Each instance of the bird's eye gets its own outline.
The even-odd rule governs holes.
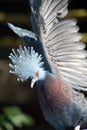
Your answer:
[[[36,77],[39,77],[39,73],[38,70],[35,74]]]

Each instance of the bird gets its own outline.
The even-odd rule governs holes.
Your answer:
[[[87,100],[84,94],[87,90],[87,52],[85,49],[85,45],[82,41],[81,43],[82,35],[80,32],[79,34],[79,28],[77,25],[77,20],[73,18],[66,18],[65,16],[67,15],[68,11],[68,0],[30,0],[29,2],[31,10],[32,27],[33,27],[34,32],[28,31],[28,30],[17,27],[10,23],[8,23],[8,25],[13,31],[14,32],[21,37],[22,37],[27,46],[22,47],[21,45],[17,50],[12,49],[12,53],[10,53],[9,57],[11,61],[10,65],[9,63],[10,69],[10,73],[17,75],[17,80],[25,81],[29,79],[30,77],[31,81],[31,88],[33,88],[36,84],[38,91],[39,100],[42,112],[46,121],[51,125],[57,130],[65,130],[67,126],[68,127],[69,127],[73,126],[74,130],[80,130],[82,124],[87,123]]]

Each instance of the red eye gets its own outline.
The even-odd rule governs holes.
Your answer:
[[[35,75],[37,77],[39,77],[39,72],[37,71]]]

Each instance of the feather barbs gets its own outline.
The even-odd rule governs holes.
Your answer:
[[[25,81],[26,80],[31,77],[33,78],[34,77],[42,78],[42,72],[44,72],[44,68],[43,66],[44,62],[40,61],[42,60],[42,56],[41,55],[37,55],[39,54],[33,50],[33,47],[29,48],[30,47],[26,48],[27,47],[22,48],[22,46],[19,46],[19,50],[18,48],[16,52],[13,48],[12,51],[14,52],[10,53],[10,56],[9,57],[12,62],[13,63],[9,64],[10,68],[10,73],[18,75],[18,79],[17,80]]]

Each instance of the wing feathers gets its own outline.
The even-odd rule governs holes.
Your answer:
[[[75,41],[78,41],[82,39],[82,35],[80,33],[76,34],[78,33],[70,34],[71,35],[65,34],[64,36],[64,32],[61,36],[61,34],[56,37],[55,36],[52,40],[52,38],[48,39],[49,42],[48,45],[54,45],[60,42],[60,41],[64,42],[62,41],[70,40],[72,42],[73,41],[77,42]]]
[[[86,56],[87,58],[87,52],[84,50],[85,46],[80,40],[82,39],[82,36],[79,32],[78,34],[79,28],[76,24],[77,24],[77,21],[74,19],[61,19],[66,15],[68,11],[67,8],[68,4],[68,0],[42,0],[42,2],[38,10],[39,10],[34,17],[34,24],[36,20],[38,24],[38,25],[39,35],[40,39],[43,44],[44,49],[47,55],[47,57],[48,61],[51,65],[53,69],[53,65],[58,69],[59,73],[65,81],[69,81],[66,83],[69,83],[72,88],[79,90],[86,90],[87,92],[87,61]],[[34,10],[35,12],[35,7]]]
[[[72,46],[68,47],[63,47],[59,49],[57,47],[55,48],[57,49],[53,48],[55,52],[58,51],[58,53],[62,54],[60,53],[65,52],[66,55],[67,53],[67,52],[72,54],[72,49],[73,50],[75,50],[73,52],[76,52],[83,49],[82,45],[81,47],[77,46]]]
[[[78,33],[76,32],[80,29],[79,28],[78,26],[74,27],[76,26],[70,26],[70,29],[68,25],[66,26],[68,29],[67,31],[65,28],[65,24],[64,26],[60,26],[60,27],[55,29],[55,31],[51,32],[49,36],[48,34],[48,38],[51,37],[51,39],[55,37],[60,34],[62,35],[62,32],[64,35],[64,32],[67,36],[69,34]]]
[[[47,35],[47,38],[48,42],[46,43],[49,48],[48,49],[48,50],[52,55],[58,67],[58,69],[60,73],[64,79],[64,80],[68,81],[69,84],[70,82],[71,87],[75,88],[73,89],[83,90],[87,91],[87,62],[86,58],[87,56],[87,52],[84,50],[85,46],[82,42],[78,42],[81,40],[82,36],[79,32],[78,34],[79,29],[80,28],[76,25],[77,21],[73,19],[69,20],[66,20],[62,21],[57,24],[57,23],[52,27]]]
[[[65,20],[61,20],[58,24],[54,24],[56,25],[52,27],[49,33],[49,34],[57,28],[64,25],[64,26],[69,25],[67,26],[71,25],[70,26],[76,25],[77,22],[76,19],[69,19]]]
[[[52,51],[58,51],[58,53],[65,51],[71,51],[72,53],[72,50],[77,50],[75,51],[80,50],[81,50],[85,48],[85,44],[81,43],[78,43],[74,42],[76,43],[72,43],[68,44],[70,43],[64,44],[60,45],[62,44],[59,45],[55,44],[52,49],[54,50]],[[49,50],[51,50],[50,47]]]
[[[67,68],[63,69],[65,68],[60,68],[64,74],[64,71],[68,77],[69,74],[69,77],[74,78],[72,79],[80,80],[81,77],[82,81],[87,81],[87,75],[83,75],[83,73],[78,71],[73,70],[75,69],[69,68]],[[67,74],[67,72],[68,72],[68,73]]]
[[[80,59],[76,60],[75,58],[72,62],[72,60],[68,61],[61,61],[58,63],[59,67],[63,67],[64,65],[64,67],[73,68],[74,66],[74,69],[79,70],[81,69],[83,72],[86,68],[87,70],[86,66],[87,68],[87,62],[84,61]],[[83,66],[84,64],[84,68]],[[81,68],[78,68],[79,67]],[[87,71],[86,70],[86,72],[87,72]]]
[[[67,6],[69,5],[65,4],[67,0],[63,1],[62,2],[61,1],[57,1],[55,5],[55,3],[51,4],[51,5],[48,9],[45,15],[45,19],[47,20],[49,18],[54,15],[57,16],[59,14],[61,14],[63,10],[67,8]],[[60,10],[60,11],[57,15],[56,11],[56,10]],[[61,2],[61,4],[62,5],[58,4]]]

